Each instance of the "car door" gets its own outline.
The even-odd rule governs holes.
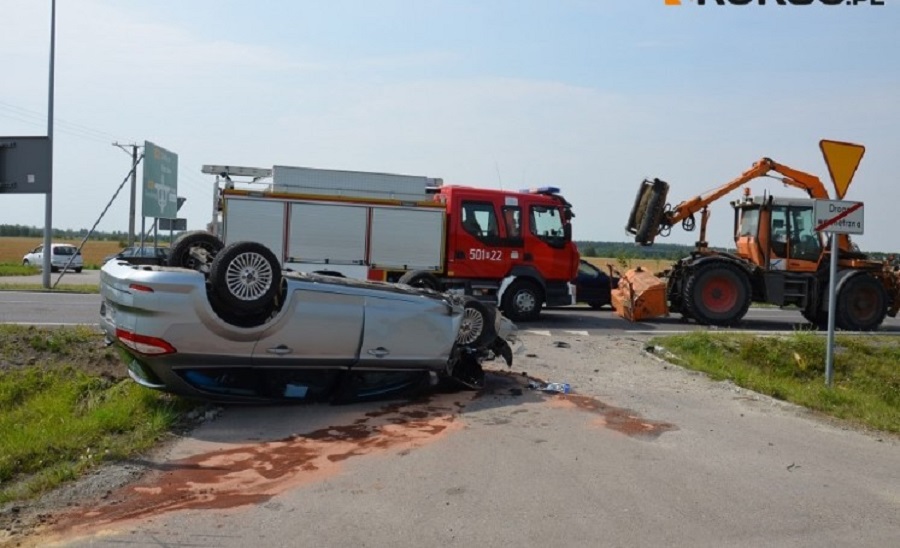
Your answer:
[[[441,300],[421,297],[401,298],[387,293],[382,296],[371,295],[366,297],[365,307],[365,325],[359,360],[361,367],[372,369],[406,367],[411,369],[440,368],[447,364],[454,342],[453,318],[449,313],[449,306]]]
[[[40,266],[42,263],[43,250],[43,246],[39,246],[33,249],[29,255],[29,261],[31,264]]]
[[[364,297],[350,292],[343,292],[340,287],[308,281],[299,282],[291,281],[291,289],[285,304],[286,309],[268,330],[263,332],[254,349],[252,363],[256,366],[330,368],[345,368],[354,364],[358,357],[364,322]]]

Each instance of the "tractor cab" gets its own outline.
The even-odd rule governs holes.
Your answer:
[[[814,219],[814,201],[807,199],[778,198],[770,196],[747,197],[731,203],[735,211],[735,238],[737,254],[766,270],[783,270],[791,272],[811,272],[816,270],[824,248],[823,236],[815,230]]]

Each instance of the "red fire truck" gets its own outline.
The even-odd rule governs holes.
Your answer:
[[[265,244],[281,259],[284,268],[374,280],[383,280],[467,294],[497,304],[506,316],[517,321],[537,318],[543,306],[574,305],[574,281],[579,263],[579,254],[572,240],[571,206],[554,187],[545,187],[518,192],[447,185],[440,179],[392,174],[280,166],[271,169],[205,165],[202,172],[216,175],[214,218],[211,229],[225,244],[248,239]]]

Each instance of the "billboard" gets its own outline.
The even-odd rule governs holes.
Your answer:
[[[0,194],[50,193],[51,189],[51,140],[47,137],[0,137]]]
[[[177,191],[178,155],[148,141],[145,141],[144,149],[143,168],[142,216],[147,217],[173,219],[177,218]]]

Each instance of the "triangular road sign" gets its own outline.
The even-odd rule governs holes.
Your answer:
[[[820,140],[820,147],[829,170],[836,192],[836,199],[843,199],[856,171],[865,151],[865,146],[851,143],[827,140]]]

